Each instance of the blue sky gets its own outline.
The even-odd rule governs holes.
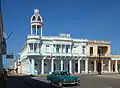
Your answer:
[[[111,41],[112,49],[112,53],[120,53],[120,46],[119,48],[120,43],[119,39],[120,33],[120,1],[118,0],[8,0],[2,0],[2,8],[4,25],[4,29],[8,36],[12,31],[13,33],[13,34],[9,39],[7,42],[7,52],[9,53],[13,53],[17,54],[20,50],[24,43],[27,35],[28,34],[30,33],[30,18],[33,13],[33,9],[38,8],[40,11],[40,13],[43,18],[44,22],[43,33],[44,36],[51,35],[57,36],[61,33],[68,33],[72,35],[72,37],[79,38],[85,38],[94,40],[109,40]],[[11,63],[11,61],[5,60],[6,65],[7,64]]]

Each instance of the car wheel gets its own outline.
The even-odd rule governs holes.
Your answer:
[[[77,83],[77,86],[80,86],[80,83]]]
[[[59,87],[62,88],[62,83],[59,83]]]
[[[79,83],[78,81],[77,86],[80,86],[80,82]]]

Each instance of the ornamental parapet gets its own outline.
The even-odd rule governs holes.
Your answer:
[[[105,40],[88,40],[88,43],[97,44],[109,44],[112,43],[108,40],[109,41]]]

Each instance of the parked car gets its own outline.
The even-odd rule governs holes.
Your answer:
[[[62,70],[57,70],[51,73],[51,74],[47,76],[47,80],[51,82],[50,83],[59,85],[59,87],[61,87],[66,84],[77,84],[75,85],[80,86],[80,81],[78,76],[74,76],[70,75],[70,73],[69,72],[65,70],[61,71]]]

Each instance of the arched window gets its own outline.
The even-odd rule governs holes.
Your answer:
[[[75,63],[75,72],[78,72],[78,63]]]
[[[93,47],[90,47],[90,56],[94,55],[93,54]]]
[[[38,15],[37,21],[41,21],[40,15],[39,17]]]
[[[37,17],[33,16],[32,20],[33,22],[36,18]]]

